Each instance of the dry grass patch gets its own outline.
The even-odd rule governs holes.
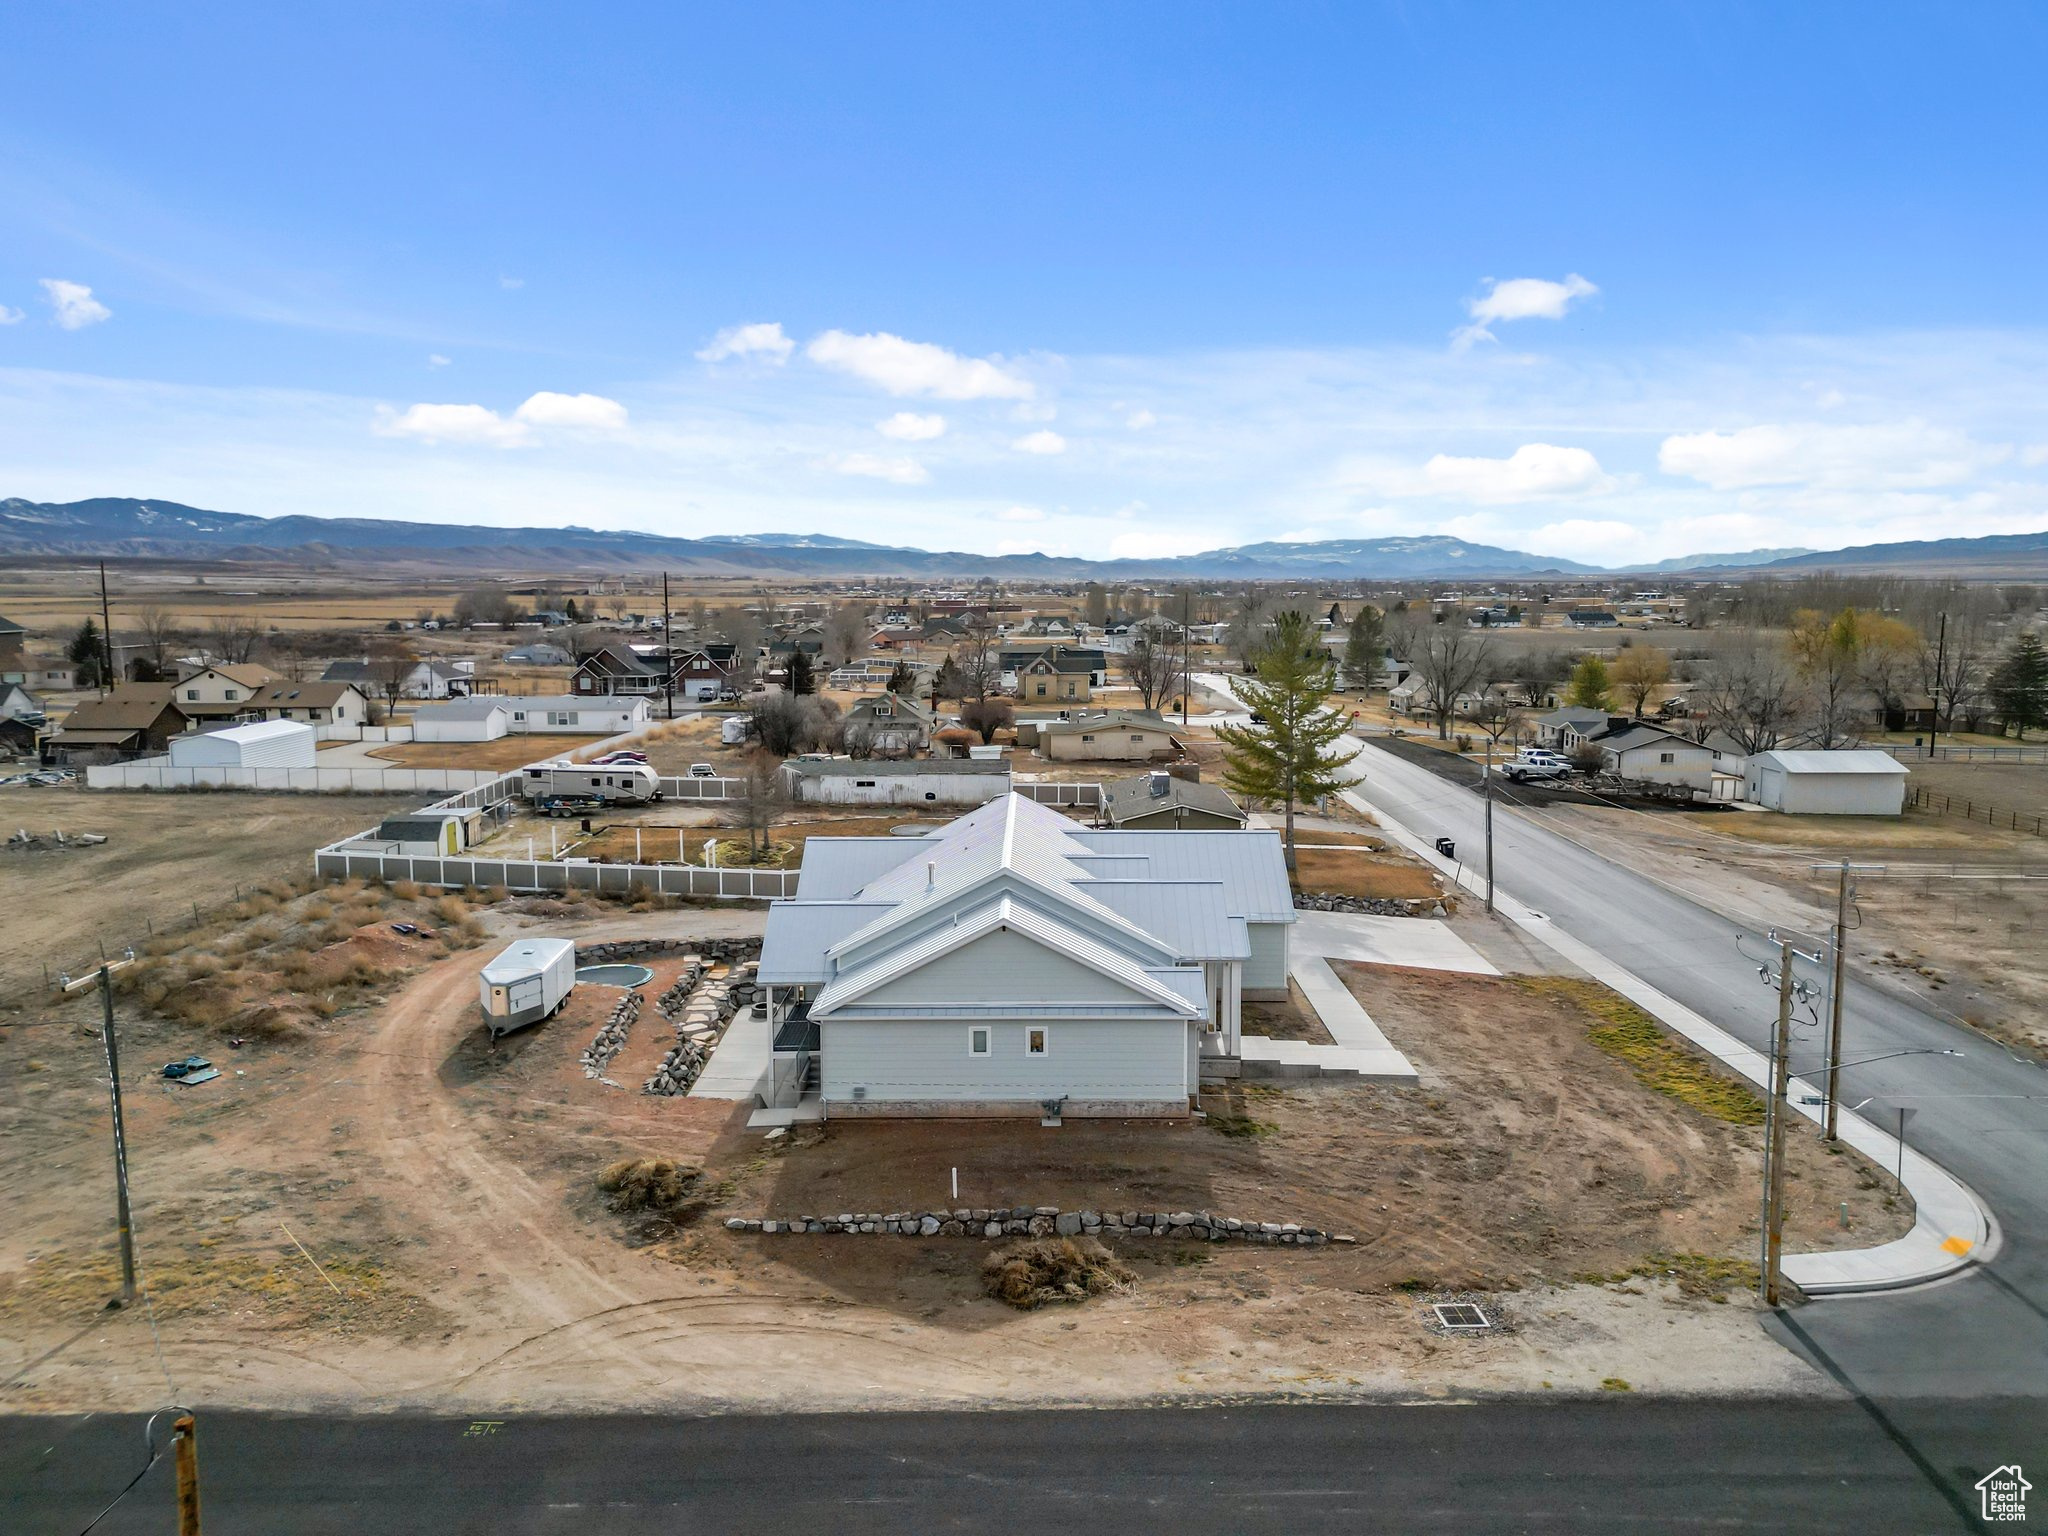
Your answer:
[[[1514,984],[1535,995],[1565,999],[1597,1020],[1587,1031],[1588,1039],[1599,1049],[1625,1062],[1641,1084],[1732,1125],[1754,1126],[1764,1123],[1766,1104],[1747,1085],[1697,1056],[1642,1010],[1598,982],[1568,978],[1514,977]]]
[[[1296,891],[1381,899],[1430,899],[1442,894],[1435,875],[1425,867],[1401,855],[1360,850],[1298,847],[1293,884]]]
[[[699,1191],[702,1180],[702,1169],[666,1158],[622,1159],[609,1164],[597,1177],[597,1186],[613,1212],[624,1215],[652,1214],[677,1219],[703,1204]]]
[[[990,1296],[1020,1310],[1032,1310],[1047,1303],[1078,1302],[1095,1295],[1129,1291],[1136,1275],[1097,1241],[1089,1239],[1056,1238],[1019,1243],[989,1254],[982,1268],[983,1289]]]

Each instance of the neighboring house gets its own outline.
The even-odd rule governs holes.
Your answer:
[[[123,684],[103,698],[85,701],[72,710],[58,731],[47,739],[46,749],[52,761],[64,766],[131,758],[165,751],[170,738],[184,731],[190,721],[173,698],[173,684]]]
[[[664,663],[665,651],[662,647],[630,645],[622,641],[612,641],[581,654],[577,659],[570,683],[571,691],[578,696],[660,696],[668,686]]]
[[[1711,748],[1649,724],[1638,724],[1622,731],[1606,733],[1596,742],[1602,755],[1603,771],[1633,782],[1678,785],[1704,792],[1712,791],[1716,756]]]
[[[1108,685],[1107,654],[1100,648],[1054,644],[1022,647],[1005,646],[997,653],[1002,686],[1030,704],[1065,706],[1090,701],[1093,688]]]
[[[248,712],[251,699],[266,685],[277,681],[277,674],[258,664],[223,664],[206,665],[176,683],[176,699],[182,713],[193,722],[233,720]]]
[[[1009,792],[1010,772],[1007,762],[975,759],[939,759],[897,762],[814,757],[785,761],[780,772],[789,797],[801,803],[898,806],[975,806]]]
[[[1873,711],[1882,730],[1894,732],[1915,731],[1932,733],[1936,728],[1937,705],[1926,693],[1906,696],[1893,705]]]
[[[398,696],[410,699],[437,700],[466,696],[474,686],[474,675],[452,664],[436,660],[420,660],[403,672],[398,683]],[[386,691],[391,671],[384,664],[366,660],[333,662],[323,673],[322,681],[352,683],[367,697],[382,697]]]
[[[25,686],[18,682],[0,681],[0,719],[31,719],[40,720],[47,714],[43,702]]]
[[[7,673],[20,669],[24,663],[26,632],[22,625],[0,615],[0,673]]]
[[[1115,711],[1068,720],[1047,721],[1038,728],[1039,750],[1051,761],[1152,761],[1182,756],[1183,745],[1159,714],[1139,711]]]
[[[316,681],[302,682],[271,682],[258,688],[241,710],[241,714],[260,720],[294,720],[310,724],[340,724],[361,725],[368,722],[368,702],[362,691],[353,683]]]
[[[1238,1059],[1243,998],[1286,989],[1286,930],[1295,918],[1278,835],[1270,832],[1134,832],[1086,829],[1018,795],[1005,795],[921,838],[812,838],[806,842],[796,896],[770,904],[758,980],[766,987],[773,1065],[762,1081],[770,1106],[796,1105],[813,1073],[824,1117],[1001,1116],[1186,1117],[1206,1063]]]
[[[0,716],[0,755],[34,758],[40,755],[43,727],[39,721],[17,716]]]
[[[1222,787],[1190,780],[1160,769],[1132,778],[1109,782],[1102,786],[1101,819],[1111,827],[1134,830],[1243,829],[1248,816]]]
[[[1391,714],[1422,715],[1433,712],[1433,692],[1421,678],[1412,676],[1390,688],[1386,705]]]
[[[1567,753],[1614,730],[1626,729],[1630,723],[1627,717],[1614,715],[1602,709],[1567,706],[1536,717],[1533,721],[1537,745]]]
[[[713,697],[724,688],[734,687],[745,671],[737,646],[729,643],[713,642],[696,645],[686,652],[679,650],[675,655],[677,691],[686,698],[701,699],[708,695]]]
[[[644,727],[650,720],[649,700],[641,697],[587,698],[570,695],[536,696],[508,695],[493,699],[507,709],[509,734],[573,733],[600,736],[613,736]]]
[[[65,658],[56,656],[23,656],[16,663],[0,668],[0,682],[15,683],[43,692],[74,692],[78,686],[76,665]]]
[[[1572,627],[1582,629],[1616,628],[1621,626],[1618,617],[1610,611],[1599,609],[1576,608],[1568,611],[1565,622]]]
[[[314,768],[318,734],[312,725],[286,720],[270,720],[186,734],[170,739],[168,751],[172,767]]]
[[[1745,798],[1765,808],[1793,814],[1898,816],[1902,813],[1908,768],[1886,752],[1874,750],[1774,750],[1751,754],[1745,765]]]
[[[502,738],[510,732],[511,715],[507,699],[500,697],[473,697],[423,705],[414,712],[412,719],[413,740],[417,742],[482,742]]]
[[[884,693],[874,697],[861,699],[844,712],[843,724],[845,731],[865,730],[874,755],[881,757],[911,756],[922,752],[930,745],[935,718],[917,703],[890,693]]]

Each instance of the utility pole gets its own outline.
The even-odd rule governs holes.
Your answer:
[[[1182,723],[1185,730],[1188,724],[1188,695],[1191,688],[1191,658],[1189,625],[1191,614],[1191,590],[1184,584],[1183,589],[1183,611],[1181,627],[1181,683]]]
[[[196,1448],[196,1424],[192,1415],[187,1412],[174,1421],[173,1430],[179,1524],[177,1536],[201,1536],[200,1505]]]
[[[1494,872],[1494,806],[1492,764],[1492,743],[1490,743],[1483,769],[1484,833],[1487,887],[1486,892],[1485,909],[1490,915],[1494,910],[1495,893]]]
[[[664,653],[664,681],[667,719],[674,719],[672,618],[670,607],[669,584],[668,574],[664,568],[662,576]]]
[[[99,579],[102,610],[102,644],[104,661],[100,692],[104,695],[114,686],[114,657],[110,621],[110,613],[104,560],[99,562]]]
[[[103,1005],[103,1047],[108,1066],[113,1140],[117,1181],[117,1217],[122,1269],[122,1288],[119,1299],[122,1305],[132,1304],[138,1294],[125,1142],[125,1132],[110,972],[105,963],[100,968],[99,979]]]
[[[1939,732],[1941,724],[1941,700],[1945,682],[1945,651],[1947,615],[1945,608],[1940,616],[1937,655],[1937,664],[1932,695],[1934,706],[1933,723],[1929,735],[1927,756],[1932,757],[1934,752],[1934,738]]]
[[[1827,1041],[1827,1074],[1825,1090],[1824,1141],[1831,1142],[1837,1140],[1837,1113],[1840,1094],[1839,1083],[1843,1052],[1843,1004],[1846,976],[1846,942],[1853,875],[1864,872],[1883,873],[1885,865],[1856,865],[1845,859],[1837,865],[1811,865],[1815,872],[1831,870],[1838,876],[1837,912],[1830,938],[1830,1014]]]
[[[1780,948],[1779,1005],[1773,1039],[1770,1092],[1766,1107],[1766,1141],[1760,1277],[1760,1294],[1765,1306],[1776,1307],[1780,1302],[1780,1290],[1784,1203],[1784,1153],[1786,1122],[1788,1118],[1790,1033],[1795,984],[1792,963],[1797,952],[1789,939],[1777,939]]]

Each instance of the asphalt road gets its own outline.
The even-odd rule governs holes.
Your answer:
[[[198,1440],[204,1525],[211,1536],[587,1533],[1150,1532],[1600,1533],[1658,1531],[1926,1533],[1974,1530],[1975,1479],[2048,1443],[2039,1406],[1938,1405],[1973,1454],[1953,1465],[1926,1464],[1855,1403],[1633,1401],[1614,1400],[1393,1407],[1278,1407],[966,1414],[545,1420],[511,1417],[487,1434],[458,1419],[202,1416]],[[143,1462],[135,1418],[0,1419],[0,1526],[15,1536],[72,1536],[100,1511]],[[107,1536],[157,1536],[174,1528],[168,1457],[96,1529]]]
[[[2003,1244],[1992,1261],[1959,1278],[1906,1292],[1810,1303],[1772,1329],[1871,1396],[1886,1401],[1917,1394],[2039,1396],[2048,1392],[2048,1072],[1976,1033],[1861,979],[1853,965],[1845,1000],[1845,1059],[1910,1049],[1957,1049],[1964,1057],[1911,1056],[1847,1069],[1842,1098],[1884,1126],[1900,1104],[1916,1110],[1905,1139],[1976,1189],[2002,1227]],[[1495,850],[1497,884],[1575,936],[1755,1047],[1765,1050],[1775,1017],[1775,995],[1759,980],[1753,959],[1769,949],[1761,935],[1588,851],[1517,810],[1496,807]],[[1419,835],[1452,837],[1469,869],[1482,858],[1481,802],[1472,791],[1369,743],[1356,766],[1368,776],[1367,794]],[[1793,1069],[1810,1074],[1823,1059],[1821,1032],[1806,1029],[1794,1040]]]

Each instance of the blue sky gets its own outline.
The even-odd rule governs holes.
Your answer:
[[[19,5],[8,8],[0,49],[0,489],[0,495],[154,495],[229,510],[715,531],[811,530],[961,549],[1155,554],[1260,540],[1440,531],[1590,560],[2048,527],[2047,13],[2028,6],[1708,5],[983,6]]]

